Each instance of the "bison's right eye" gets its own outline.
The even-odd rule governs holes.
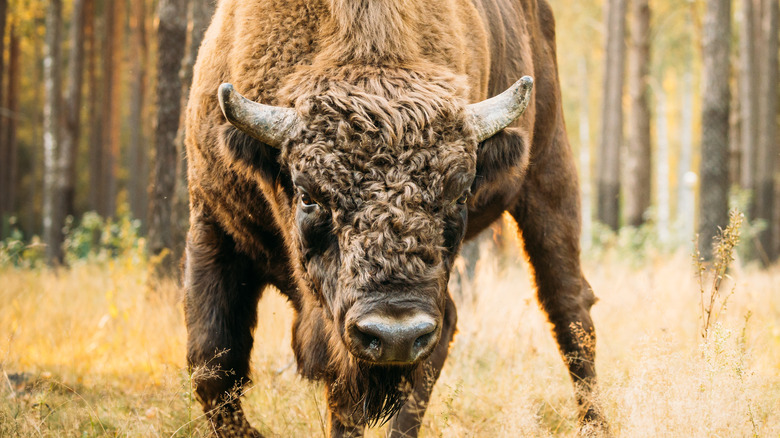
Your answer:
[[[299,190],[299,200],[301,207],[304,212],[309,213],[313,212],[319,208],[319,204],[312,198],[310,194],[302,190]]]

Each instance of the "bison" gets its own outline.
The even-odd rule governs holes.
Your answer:
[[[594,399],[594,344],[578,339],[577,333],[594,331],[589,311],[596,298],[581,271],[579,257],[580,209],[577,176],[565,131],[557,69],[554,18],[546,0],[221,0],[199,52],[186,117],[190,213],[184,272],[188,362],[196,374],[196,394],[220,436],[260,436],[245,419],[235,390],[247,384],[258,300],[269,285],[287,297],[295,313],[292,342],[299,374],[325,383],[330,436],[360,436],[365,426],[390,420],[390,436],[417,436],[435,379],[439,376],[456,328],[456,308],[446,286],[462,241],[476,235],[507,211],[516,220],[535,276],[539,301],[546,312],[573,380],[583,423],[602,423]]]

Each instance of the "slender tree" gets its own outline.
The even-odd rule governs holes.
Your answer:
[[[703,46],[702,99],[702,120],[701,159],[700,170],[701,178],[699,202],[699,238],[698,245],[703,258],[711,261],[713,239],[716,235],[719,227],[724,228],[728,221],[728,202],[729,178],[728,174],[729,134],[729,107],[730,101],[729,78],[729,50],[731,26],[731,0],[707,0],[702,31]]]
[[[179,74],[185,50],[187,25],[186,14],[180,13],[186,9],[186,0],[160,0],[158,7],[159,22],[157,39],[158,43],[157,122],[155,137],[155,155],[153,179],[150,194],[149,251],[160,258],[156,271],[157,275],[164,276],[173,274],[175,269],[174,259],[169,252],[173,249],[172,220],[175,183],[175,173],[170,170],[176,168],[177,157],[175,141],[178,127],[181,108],[182,86]]]
[[[102,157],[103,187],[100,213],[105,217],[111,217],[116,213],[117,173],[120,145],[121,87],[124,20],[126,4],[124,1],[109,1],[104,4],[105,12],[105,37],[103,59],[103,90],[102,113],[103,120],[102,143],[104,150]]]
[[[756,187],[758,122],[758,91],[759,79],[756,61],[756,50],[755,46],[756,34],[754,23],[755,16],[753,4],[755,0],[741,0],[740,17],[741,24],[739,35],[739,90],[740,158],[739,184],[743,189],[755,191]],[[753,196],[748,209],[751,217],[754,213],[753,209],[755,196]]]
[[[74,215],[74,204],[76,171],[75,167],[80,133],[80,112],[81,108],[84,58],[84,20],[85,3],[92,0],[73,0],[72,19],[70,29],[70,50],[68,72],[68,81],[64,107],[64,121],[61,146],[59,153],[59,167],[57,189],[57,202],[64,204],[57,210],[64,216],[55,218],[60,224],[61,229],[64,225],[65,219],[64,215]]]
[[[21,49],[19,36],[16,29],[16,24],[12,22],[9,33],[9,59],[7,79],[7,90],[5,94],[5,110],[8,114],[5,118],[4,128],[1,132],[3,136],[0,141],[4,146],[5,153],[0,160],[4,160],[5,170],[4,177],[0,182],[0,186],[3,186],[6,215],[15,211],[15,199],[17,184],[17,158],[18,154],[17,127],[19,116],[19,102],[21,66],[20,61]]]
[[[8,145],[3,141],[5,128],[9,115],[0,110],[0,238],[4,237],[4,227],[7,215],[11,213],[10,205],[13,194],[5,183],[9,178],[11,171],[8,159],[10,152]],[[0,0],[0,106],[3,102],[3,88],[5,49],[4,45],[5,41],[5,30],[7,18],[8,0]]]
[[[662,85],[654,86],[656,100],[657,152],[657,157],[655,161],[655,176],[657,200],[656,226],[659,243],[667,243],[669,240],[669,227],[670,207],[669,184],[669,152],[670,148],[669,139],[669,114],[667,102],[667,97]]]
[[[101,84],[102,89],[100,111],[99,115],[101,119],[101,136],[99,144],[101,151],[100,172],[101,178],[98,182],[99,186],[98,213],[105,218],[113,215],[112,203],[114,194],[111,190],[113,183],[114,156],[112,154],[112,110],[114,106],[112,100],[115,95],[113,92],[114,86],[113,80],[115,76],[113,72],[114,66],[112,52],[115,33],[114,29],[116,25],[116,9],[113,5],[114,1],[108,0],[103,3],[103,23],[101,47],[101,73],[102,77]]]
[[[676,227],[678,231],[677,238],[683,241],[690,241],[695,232],[694,221],[696,209],[695,200],[695,187],[697,176],[692,167],[693,143],[693,103],[694,99],[693,78],[689,64],[682,78],[682,89],[680,105],[680,144],[677,181],[677,194]]]
[[[728,141],[729,147],[729,161],[728,165],[729,171],[729,186],[732,187],[741,185],[740,181],[742,180],[741,167],[743,163],[742,157],[743,151],[741,139],[741,107],[740,94],[738,91],[730,94],[729,131],[729,137]],[[736,65],[740,64],[732,53],[732,64]]]
[[[42,197],[43,189],[43,177],[44,165],[42,157],[42,148],[34,147],[27,150],[30,157],[30,163],[29,200],[33,202],[26,202],[26,213],[27,219],[23,225],[27,235],[41,234],[42,218],[42,202],[39,202]],[[43,87],[37,86],[32,90],[33,100],[36,104],[36,110],[32,111],[30,131],[34,139],[43,139],[43,131],[44,102]],[[32,59],[39,60],[44,59],[45,42],[39,38],[32,40]],[[42,62],[34,62],[32,73],[33,84],[44,84],[44,66]]]
[[[628,169],[626,184],[626,220],[629,225],[637,227],[645,223],[645,215],[651,204],[651,167],[650,118],[648,99],[648,88],[650,46],[649,42],[650,28],[650,9],[648,0],[631,0],[631,42],[628,67],[628,84],[630,99],[630,107],[628,127],[628,143],[626,164]]]
[[[97,35],[101,33],[102,16],[97,13],[97,7],[100,0],[93,0],[86,3],[85,14],[85,38],[87,58],[87,78],[89,94],[88,113],[90,135],[89,137],[89,208],[94,211],[102,212],[102,204],[104,188],[103,183],[103,160],[104,148],[102,142],[102,133],[103,127],[101,113],[102,88],[100,84],[100,79],[98,66],[100,49]]]
[[[59,149],[60,129],[61,82],[60,73],[61,58],[60,51],[62,19],[62,0],[49,0],[46,18],[46,28],[44,66],[44,76],[45,98],[43,123],[44,127],[43,139],[44,155],[44,183],[43,218],[44,242],[46,246],[46,258],[49,264],[57,264],[61,259],[61,229],[55,221],[59,212],[55,211],[59,205],[56,201],[57,154]]]
[[[767,225],[758,237],[766,256],[765,262],[773,262],[777,257],[777,249],[774,243],[773,224],[777,219],[774,215],[774,178],[777,168],[778,155],[780,151],[777,135],[778,96],[778,53],[780,49],[778,41],[778,11],[780,7],[777,0],[767,0],[764,5],[762,26],[764,39],[761,66],[761,83],[760,116],[758,149],[759,163],[757,167],[756,218],[764,220]]]
[[[215,2],[211,0],[188,0],[189,3],[188,8],[190,28],[186,53],[186,55],[183,61],[181,74],[185,102],[188,96],[193,77],[193,69],[200,46],[215,9]]]
[[[184,123],[185,111],[181,111],[180,121],[176,143],[179,158],[176,169],[176,183],[173,218],[174,236],[174,245],[173,252],[176,259],[180,258],[184,250],[185,237],[189,222],[189,201],[187,183],[187,165],[184,141],[186,136]],[[215,3],[209,0],[189,0],[189,35],[186,53],[182,65],[181,75],[182,81],[182,108],[186,108],[193,76],[193,70],[199,49],[209,23],[214,11]]]
[[[623,113],[622,104],[625,56],[625,30],[626,0],[608,0],[607,15],[605,70],[603,83],[604,95],[600,144],[599,151],[598,190],[598,220],[616,231],[619,225],[620,187],[620,149],[623,138]]]
[[[145,20],[146,16],[145,0],[132,0],[132,4],[130,24],[131,29],[130,48],[131,75],[130,84],[130,105],[129,124],[132,128],[130,132],[128,148],[129,164],[129,190],[130,206],[133,217],[143,219],[147,218],[147,208],[148,202],[147,191],[149,179],[147,163],[147,152],[143,119],[143,113],[145,101],[147,69],[145,63],[147,56],[148,49]]]
[[[582,200],[582,231],[581,242],[583,250],[587,250],[591,248],[593,223],[592,204],[592,191],[590,137],[590,115],[589,92],[587,60],[582,56],[579,63],[579,72],[582,83],[580,90],[579,121],[579,129],[580,149],[579,153]]]

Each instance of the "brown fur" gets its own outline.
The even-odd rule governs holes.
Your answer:
[[[540,301],[547,312],[573,378],[586,420],[598,418],[589,393],[595,379],[592,349],[577,342],[572,325],[592,332],[589,308],[595,299],[579,268],[579,204],[576,175],[563,124],[555,59],[554,24],[545,0],[290,0],[222,0],[199,53],[187,116],[191,219],[185,273],[188,359],[192,367],[206,365],[233,371],[201,380],[196,391],[224,436],[231,427],[246,428],[239,402],[227,396],[230,390],[247,382],[257,302],[266,285],[274,285],[288,297],[297,314],[292,341],[301,375],[326,381],[332,436],[359,434],[363,426],[394,417],[391,428],[396,436],[416,435],[433,385],[443,366],[456,323],[455,307],[445,287],[463,236],[471,237],[507,210],[517,219],[536,277]],[[348,314],[411,304],[440,319],[440,343],[422,363],[412,367],[373,366],[352,357],[344,342],[344,325]],[[224,121],[215,94],[221,82],[230,82],[245,96],[259,102],[296,108],[305,124],[277,151],[247,136]],[[464,105],[500,93],[524,73],[535,77],[535,98],[518,122],[479,145],[465,118]],[[454,202],[470,187],[472,194],[467,206]],[[306,208],[301,200],[304,192],[320,205]]]

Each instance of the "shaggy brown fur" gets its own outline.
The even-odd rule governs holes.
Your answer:
[[[293,330],[293,347],[301,375],[327,383],[331,436],[361,435],[363,426],[392,418],[391,435],[416,436],[434,382],[444,363],[458,317],[446,287],[462,238],[473,236],[507,210],[517,219],[536,278],[540,301],[547,312],[572,376],[585,421],[599,419],[590,397],[595,378],[592,347],[579,344],[571,327],[592,331],[589,309],[595,299],[579,268],[579,203],[576,176],[563,124],[555,59],[554,26],[551,11],[544,0],[221,0],[200,52],[187,113],[187,144],[191,206],[185,275],[189,364],[232,371],[201,378],[196,392],[223,436],[248,430],[238,401],[230,396],[231,389],[247,383],[257,303],[264,288],[272,284],[288,297],[297,314]],[[427,358],[413,366],[376,366],[359,360],[348,351],[344,334],[347,315],[408,305],[437,317],[439,342]],[[227,123],[217,105],[216,90],[222,82],[231,82],[245,97],[268,104],[294,107],[305,124],[293,132],[279,151],[262,144]],[[479,145],[465,118],[465,105],[500,93],[524,73],[536,77],[535,98],[518,122]]]

